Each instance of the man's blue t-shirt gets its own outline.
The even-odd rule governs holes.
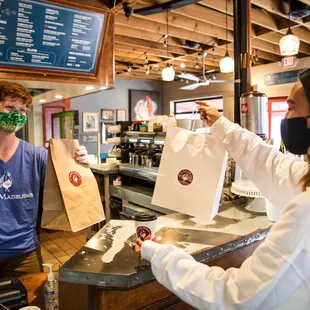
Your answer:
[[[16,151],[9,161],[5,163],[0,160],[0,259],[15,257],[25,254],[34,250],[39,247],[39,242],[36,232],[40,190],[44,183],[47,158],[47,151],[43,148],[34,146],[22,140],[21,139]]]

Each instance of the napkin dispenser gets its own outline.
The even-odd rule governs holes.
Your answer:
[[[0,278],[0,304],[12,310],[16,309],[20,309],[20,308],[28,305],[27,292],[24,286],[18,278],[12,277],[9,277],[5,278]],[[0,309],[2,308],[0,305]]]

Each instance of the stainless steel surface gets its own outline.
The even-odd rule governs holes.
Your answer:
[[[135,221],[118,221],[112,220],[99,232],[59,270],[59,281],[92,285],[106,289],[131,289],[154,279],[149,263],[141,258],[134,250],[135,240]],[[246,200],[229,202],[221,206],[218,215],[211,221],[205,223],[187,215],[176,213],[158,218],[156,235],[159,237],[160,243],[172,244],[192,254],[196,261],[206,263],[225,254],[254,243],[255,241],[264,239],[268,232],[271,225],[265,216],[255,216],[243,212],[243,208],[247,205]]]
[[[151,168],[152,166],[152,159],[148,158],[146,162],[146,168]]]
[[[114,175],[119,173],[119,167],[115,166],[111,169],[101,168],[100,165],[93,165],[89,168],[93,171],[91,172],[104,175],[107,175],[114,174]]]
[[[133,153],[129,153],[129,164],[133,164],[133,158],[134,154]]]
[[[123,203],[122,209],[124,214],[128,216],[133,216],[138,213],[141,212],[151,211],[148,208],[142,207],[138,205],[125,201]],[[157,215],[157,217],[162,216],[165,214],[152,210],[151,209],[152,213],[153,213]]]
[[[175,213],[175,211],[170,210],[156,206],[151,204],[153,194],[153,190],[154,189],[141,186],[133,185],[135,186],[125,186],[127,185],[120,186],[116,186],[110,185],[110,196],[113,196],[123,200],[126,200],[133,203],[164,214],[168,214]]]
[[[268,136],[268,111],[267,113],[268,98],[265,94],[257,92],[251,92],[246,94],[243,94],[240,100],[241,108],[240,107],[241,113],[241,126],[258,135],[262,137],[262,139],[266,140]]]
[[[158,172],[158,168],[154,167],[153,168],[136,166],[129,164],[120,164],[119,168],[120,174],[137,178],[146,180],[152,182],[156,182]]]

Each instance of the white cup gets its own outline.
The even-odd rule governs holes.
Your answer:
[[[136,237],[141,239],[143,241],[146,237],[150,235],[151,236],[151,240],[155,237],[156,227],[157,216],[155,214],[146,212],[139,212],[134,216],[136,229]]]
[[[41,310],[41,309],[35,306],[29,306],[21,308],[18,310]]]
[[[113,133],[115,134],[120,133],[121,129],[120,125],[117,125],[113,126],[108,126],[108,129],[107,129],[109,133]]]
[[[117,158],[106,158],[106,163],[108,164],[112,164],[116,162],[117,160]]]

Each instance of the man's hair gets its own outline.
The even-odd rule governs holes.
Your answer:
[[[23,100],[26,107],[30,107],[32,104],[32,97],[30,93],[21,85],[19,84],[6,81],[0,81],[0,101],[5,101],[5,97],[10,96],[13,100],[17,99],[21,99]]]

